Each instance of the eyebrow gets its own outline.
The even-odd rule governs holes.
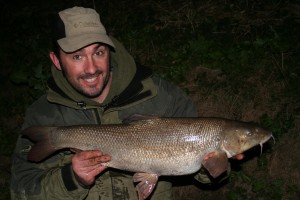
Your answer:
[[[102,46],[106,47],[105,44],[101,43],[98,43],[97,47],[96,45],[94,49],[97,49],[101,47]]]
[[[95,43],[98,45],[95,46],[95,50],[96,49],[103,46],[103,47],[108,48],[108,46],[106,44],[102,43]]]

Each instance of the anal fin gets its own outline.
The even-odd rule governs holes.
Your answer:
[[[133,177],[133,181],[135,182],[139,182],[136,186],[136,188],[138,192],[139,198],[139,200],[143,200],[147,198],[153,191],[157,183],[158,177],[158,175],[157,174],[141,173],[135,173]]]

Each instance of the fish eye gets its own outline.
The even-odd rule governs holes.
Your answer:
[[[253,135],[253,131],[247,130],[246,132],[247,136],[252,136]]]

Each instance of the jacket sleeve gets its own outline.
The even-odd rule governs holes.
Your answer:
[[[12,199],[83,199],[87,194],[88,190],[83,188],[77,183],[75,179],[70,165],[64,163],[65,156],[61,154],[52,157],[46,161],[42,163],[34,163],[27,161],[27,154],[31,147],[31,142],[24,138],[19,137],[13,157],[12,169],[11,186],[11,193]]]
[[[11,195],[12,199],[84,199],[88,193],[88,189],[82,188],[77,182],[72,171],[70,163],[71,153],[67,151],[59,153],[40,163],[29,162],[27,159],[27,155],[33,144],[29,139],[20,136],[17,141],[15,150],[12,156]],[[43,104],[40,106],[34,105],[36,106],[31,106],[27,111],[23,128],[39,125],[47,125],[53,123],[53,116],[35,115],[43,109],[50,109]]]

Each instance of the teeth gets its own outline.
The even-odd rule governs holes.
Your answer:
[[[84,79],[86,80],[84,81],[91,82],[95,81],[97,77],[95,77],[93,78]]]

